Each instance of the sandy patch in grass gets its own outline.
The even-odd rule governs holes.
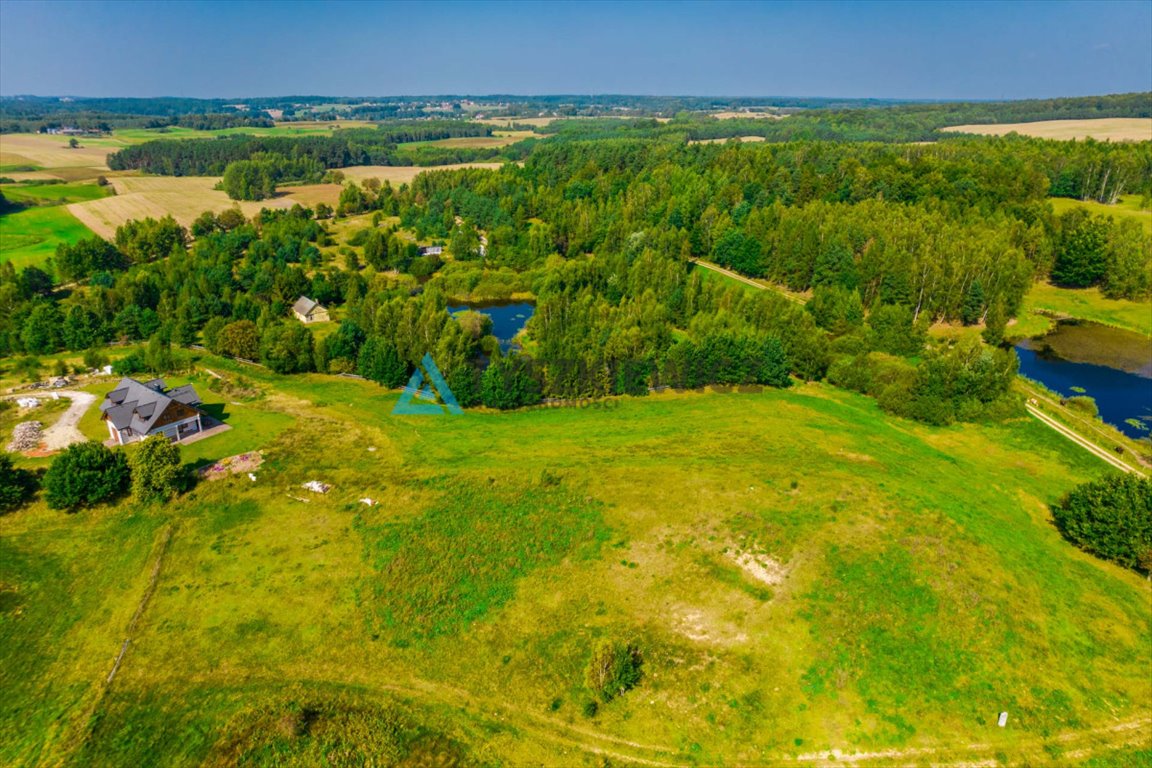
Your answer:
[[[769,586],[777,586],[783,583],[788,571],[781,563],[766,555],[756,555],[746,552],[738,554],[730,548],[725,555],[753,579]]]
[[[1002,136],[1011,133],[1041,138],[1062,140],[1081,139],[1089,137],[1100,140],[1123,141],[1152,141],[1152,118],[1100,118],[1076,120],[1057,120],[1022,123],[979,125],[961,125],[942,128],[941,131],[971,133],[983,135]]]

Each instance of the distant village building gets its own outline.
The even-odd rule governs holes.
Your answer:
[[[170,440],[179,441],[202,431],[203,427],[199,396],[190,384],[169,390],[162,378],[143,382],[126,377],[107,395],[100,407],[102,419],[107,425],[111,438],[119,445],[135,442],[157,434],[162,434]]]
[[[443,254],[444,247],[439,245],[434,246],[426,246],[420,248],[420,256],[430,256],[432,255],[439,256]]]
[[[329,312],[318,303],[306,297],[302,296],[293,304],[292,310],[297,319],[306,324],[317,322],[326,322],[330,320]]]

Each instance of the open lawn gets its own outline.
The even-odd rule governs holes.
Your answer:
[[[956,132],[1000,136],[1012,133],[1040,138],[1063,140],[1090,138],[1114,141],[1152,141],[1152,118],[1096,118],[1098,119],[1058,120],[1017,123],[950,126],[939,130],[946,132]]]
[[[57,245],[63,242],[72,243],[89,236],[93,233],[64,206],[33,207],[0,216],[0,263],[11,262],[18,268],[42,264],[55,253]]]
[[[1074,764],[1141,738],[1152,707],[1149,582],[1068,546],[1051,525],[1046,505],[1077,482],[1105,473],[1104,465],[1030,418],[999,425],[932,428],[886,416],[868,399],[816,384],[758,394],[670,394],[613,401],[614,407],[415,417],[390,416],[398,395],[366,382],[323,376],[282,377],[209,357],[203,364],[230,379],[241,371],[263,394],[228,407],[252,412],[250,426],[212,453],[263,447],[267,458],[254,483],[244,475],[207,484],[163,508],[124,504],[66,515],[37,505],[0,518],[0,724],[0,763],[11,765],[307,765],[372,758],[409,765],[550,764],[742,765],[826,759],[825,750],[883,751],[907,762]],[[607,636],[635,640],[645,656],[640,686],[587,718],[583,671],[592,646]],[[333,485],[326,496],[299,487],[314,478]],[[126,637],[131,641],[111,684],[105,683]],[[1009,728],[994,725],[1000,711],[1010,712]]]
[[[1054,322],[1043,314],[1059,317],[1078,318],[1135,331],[1152,337],[1152,303],[1110,299],[1103,296],[1098,288],[1079,289],[1061,288],[1045,282],[1037,282],[1026,295],[1019,311],[1017,322],[1009,328],[1009,334],[1020,337],[1043,335]]]

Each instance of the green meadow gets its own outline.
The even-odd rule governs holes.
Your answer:
[[[1017,316],[1017,322],[1009,328],[1009,336],[1026,337],[1042,335],[1053,326],[1053,317],[1072,317],[1134,331],[1152,337],[1152,303],[1132,301],[1125,299],[1109,299],[1102,294],[1099,288],[1074,289],[1057,287],[1045,282],[1036,282],[1025,296]]]
[[[670,393],[579,407],[443,416],[391,416],[398,395],[362,381],[326,376],[282,377],[208,357],[202,363],[226,378],[211,391],[205,373],[193,378],[206,401],[228,410],[233,432],[186,447],[185,460],[201,463],[261,447],[266,461],[255,473],[203,484],[165,507],[121,504],[66,514],[35,505],[0,518],[0,759],[4,765],[606,765],[745,765],[820,758],[825,751],[889,753],[876,761],[1138,764],[1140,724],[1152,705],[1147,679],[1152,592],[1146,580],[1071,548],[1052,526],[1047,505],[1076,483],[1108,472],[1106,466],[1034,420],[935,428],[888,417],[869,399],[817,384],[757,393]],[[635,642],[644,654],[640,686],[589,714],[583,671],[593,647],[605,637]],[[310,479],[332,484],[326,495],[301,488]],[[108,676],[126,639],[130,641],[111,683]]]
[[[20,184],[18,185],[4,185],[1,189],[8,200],[26,205],[62,205],[99,199],[109,195],[109,189],[96,184]]]
[[[1048,199],[1057,215],[1076,208],[1082,208],[1094,214],[1109,216],[1119,219],[1129,219],[1139,222],[1148,233],[1152,234],[1152,208],[1141,205],[1142,200],[1140,195],[1122,195],[1116,204],[1110,205],[1093,201],[1082,201],[1065,198],[1052,198]]]
[[[61,243],[73,243],[84,238],[92,236],[92,232],[78,220],[62,205],[48,206],[35,206],[0,216],[0,263],[10,262],[18,269],[30,266],[40,266],[55,253],[57,245]]]

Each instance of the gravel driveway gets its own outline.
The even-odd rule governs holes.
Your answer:
[[[78,430],[78,424],[81,418],[88,409],[97,399],[96,395],[84,392],[63,390],[55,392],[58,396],[72,400],[70,406],[61,416],[56,423],[43,431],[43,443],[45,450],[60,450],[74,443],[83,442],[88,439]]]

